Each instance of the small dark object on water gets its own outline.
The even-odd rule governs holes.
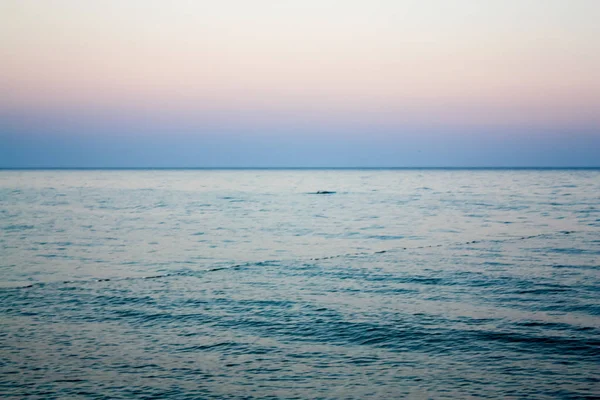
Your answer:
[[[334,194],[337,192],[333,191],[317,191],[316,194]]]

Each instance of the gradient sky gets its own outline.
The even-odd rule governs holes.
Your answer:
[[[466,166],[600,166],[600,1],[594,0],[165,0],[0,0],[0,167],[253,167]]]

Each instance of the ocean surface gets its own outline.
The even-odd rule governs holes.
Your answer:
[[[0,170],[0,398],[165,399],[244,399],[489,398],[581,399],[600,397],[600,170],[54,170],[18,171]]]

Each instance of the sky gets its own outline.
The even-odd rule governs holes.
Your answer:
[[[600,0],[88,0],[0,0],[0,167],[419,167],[600,166]]]

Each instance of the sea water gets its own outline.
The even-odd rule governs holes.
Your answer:
[[[3,398],[182,399],[225,398],[590,398],[600,395],[600,170],[64,170],[0,171],[0,394]]]

